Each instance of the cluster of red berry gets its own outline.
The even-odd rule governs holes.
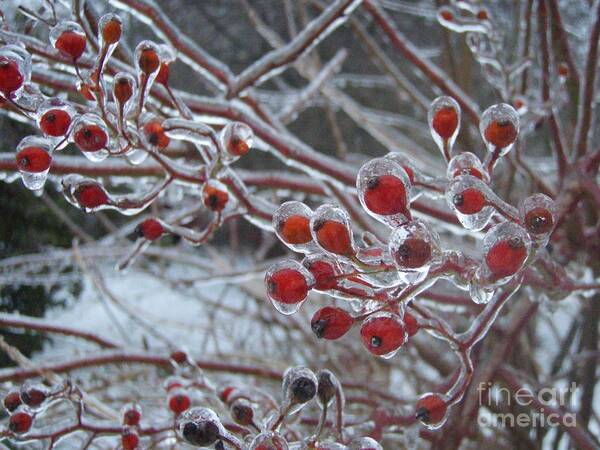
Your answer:
[[[310,326],[318,338],[337,339],[345,335],[355,323],[360,323],[360,339],[371,354],[388,358],[394,355],[426,322],[408,306],[417,294],[440,278],[447,278],[462,289],[468,289],[475,303],[487,303],[498,287],[514,279],[526,265],[532,262],[537,250],[545,246],[556,221],[554,202],[542,193],[530,196],[517,208],[506,203],[495,194],[490,186],[493,170],[500,157],[509,152],[518,137],[519,121],[517,112],[507,104],[493,105],[484,112],[480,124],[482,138],[488,149],[488,158],[482,163],[474,153],[464,152],[452,156],[454,143],[459,132],[461,115],[458,103],[450,97],[438,97],[431,105],[428,116],[431,133],[448,165],[447,179],[435,179],[422,173],[400,154],[394,153],[366,162],[359,171],[356,184],[359,202],[367,213],[391,229],[387,244],[368,232],[362,235],[363,246],[355,244],[349,213],[338,205],[323,204],[314,211],[304,203],[293,201],[283,203],[273,216],[273,226],[280,240],[293,251],[305,254],[303,261],[284,260],[271,267],[265,277],[267,293],[276,309],[285,314],[295,313],[305,301],[311,290],[345,301],[355,310],[355,315],[340,306],[326,306],[315,312]],[[439,237],[431,225],[412,216],[410,204],[419,195],[443,196],[463,227],[472,231],[484,231],[482,261],[462,257],[463,267],[449,267],[448,262],[455,259],[456,252],[442,251]],[[431,428],[442,425],[446,415],[447,406],[443,395],[427,394],[417,404],[416,417]]]
[[[145,448],[143,437],[152,437],[154,443],[167,439],[197,447],[229,448],[255,450],[288,450],[290,435],[281,430],[283,424],[296,422],[301,410],[315,399],[322,411],[317,431],[305,444],[313,450],[382,450],[381,446],[371,438],[366,437],[351,439],[350,446],[320,438],[330,409],[335,408],[335,427],[341,440],[345,399],[342,387],[336,376],[328,370],[321,370],[316,374],[306,367],[300,366],[289,368],[282,376],[282,401],[278,404],[269,393],[257,387],[228,384],[216,390],[185,351],[177,350],[170,354],[170,361],[175,373],[164,380],[163,386],[167,396],[166,405],[174,419],[166,425],[148,423],[139,403],[130,403],[123,406],[119,414],[120,425],[105,422],[101,424],[89,420],[83,406],[84,398],[82,392],[69,382],[55,389],[30,381],[17,390],[11,390],[4,397],[3,404],[10,417],[5,435],[21,440],[55,439],[72,433],[91,432],[90,444],[98,435],[118,437],[121,450],[132,450]],[[64,429],[48,423],[46,416],[34,435],[34,420],[52,406],[61,402],[70,402],[77,410],[78,417],[74,423],[65,424]],[[195,406],[196,402],[212,404],[233,422],[222,422],[214,410],[203,406]],[[435,403],[424,403],[422,414],[438,414]]]

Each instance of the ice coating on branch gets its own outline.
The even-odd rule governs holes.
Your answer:
[[[318,250],[312,238],[310,227],[310,222],[313,212],[308,206],[301,202],[297,201],[288,201],[280,205],[273,215],[273,227],[280,241],[292,250],[298,252],[307,254]]]
[[[309,291],[315,285],[315,278],[303,265],[294,260],[282,260],[269,268],[265,275],[265,284],[267,288],[267,294],[273,305],[281,314],[290,315],[298,311],[306,299]]]
[[[412,220],[393,230],[389,240],[389,252],[396,266],[407,283],[415,283],[420,281],[425,278],[431,265],[440,256],[440,248],[439,237],[435,231],[425,223],[419,220]]]
[[[362,437],[356,439],[352,441],[348,447],[348,450],[383,450],[383,448],[378,442],[373,439],[369,437]]]
[[[248,153],[252,147],[254,138],[254,134],[252,130],[247,124],[240,122],[229,122],[221,131],[219,137],[225,153],[222,155],[222,159],[225,164],[229,164],[236,161],[242,156]]]
[[[292,414],[298,411],[304,407],[306,403],[313,399],[317,393],[318,380],[314,373],[308,368],[301,366],[289,367],[284,373],[282,385],[283,399],[281,410],[287,414]]]
[[[357,187],[361,204],[367,213],[376,219],[391,227],[397,226],[410,218],[409,208],[411,184],[405,169],[390,158],[377,158],[369,161],[361,167],[357,176]]]
[[[482,230],[489,222],[494,212],[494,208],[489,205],[489,187],[480,179],[470,175],[462,175],[449,182],[446,194],[446,200],[448,205],[454,212],[463,227],[469,230],[476,231]]]
[[[325,204],[318,207],[312,215],[310,223],[311,233],[314,241],[326,252],[347,258],[354,256],[356,252],[354,245],[354,240],[352,231],[350,227],[350,220],[347,212],[339,206],[331,204]]]
[[[290,450],[287,442],[282,436],[275,432],[269,431],[259,433],[253,440],[247,450],[264,450],[262,449]]]
[[[431,134],[438,147],[448,162],[450,160],[453,146],[460,129],[461,119],[461,110],[459,105],[452,97],[444,96],[436,98],[431,104],[428,111],[428,122]]]
[[[17,147],[15,156],[18,169],[25,187],[31,190],[35,191],[43,188],[48,175],[52,159],[52,147],[47,139],[37,136],[27,136],[21,140]]]

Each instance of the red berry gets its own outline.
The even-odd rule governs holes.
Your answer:
[[[141,409],[136,405],[126,409],[123,413],[123,425],[131,426],[135,426],[139,425],[142,416]]]
[[[517,130],[512,122],[508,120],[493,120],[487,127],[484,134],[485,138],[489,143],[498,148],[504,148],[514,143],[517,137]]]
[[[75,60],[79,59],[84,52],[86,47],[86,40],[85,36],[73,31],[63,31],[54,44],[55,48],[60,51],[63,55],[68,56]]]
[[[458,115],[456,109],[450,106],[444,106],[434,113],[432,122],[432,126],[436,133],[444,140],[448,140],[454,133],[458,125]]]
[[[527,229],[530,233],[535,234],[545,234],[550,232],[554,224],[554,219],[552,213],[548,209],[541,207],[535,208],[526,213],[524,221]]]
[[[75,143],[82,152],[95,152],[105,148],[108,141],[108,136],[101,126],[92,124],[88,124],[77,129],[74,136]]]
[[[447,412],[447,405],[444,399],[439,394],[427,394],[417,401],[415,418],[425,424],[434,425],[438,424],[444,420]]]
[[[157,220],[152,218],[150,218],[145,220],[136,227],[136,234],[139,236],[152,241],[159,239],[165,232],[163,225]]]
[[[337,272],[336,268],[329,262],[322,260],[315,260],[305,263],[306,268],[311,272],[315,279],[315,289],[323,291],[333,289],[337,286],[337,282],[336,278]]]
[[[482,20],[489,20],[489,15],[487,10],[483,8],[482,8],[478,10],[476,15],[477,19]]]
[[[228,398],[231,394],[236,388],[232,386],[228,386],[222,390],[219,396],[219,397],[223,402],[227,402],[228,400]]]
[[[126,103],[133,95],[133,90],[134,88],[131,80],[127,77],[119,77],[115,82],[113,87],[113,91],[115,99],[122,105]]]
[[[19,151],[16,156],[16,162],[19,169],[20,170],[25,172],[36,173],[44,172],[49,169],[52,159],[51,155],[45,150],[39,147],[26,147]]]
[[[564,62],[562,62],[558,64],[558,74],[562,77],[566,78],[569,76],[570,72],[568,65]]]
[[[408,269],[415,269],[424,266],[432,258],[432,248],[430,243],[425,240],[417,238],[407,238],[403,243],[399,245],[393,255],[399,266]]]
[[[92,209],[108,203],[108,197],[106,193],[99,185],[93,184],[87,184],[79,187],[75,195],[80,205],[86,208]]]
[[[18,63],[3,56],[0,56],[0,90],[7,98],[11,94],[19,89],[23,84],[24,80],[24,76],[21,72]]]
[[[10,392],[5,396],[3,400],[3,404],[5,408],[9,413],[14,411],[17,407],[21,405],[22,403],[20,395],[20,392],[15,390]]]
[[[244,155],[249,152],[250,148],[245,140],[234,136],[229,141],[227,144],[228,150],[229,153],[236,156],[240,156]]]
[[[191,401],[189,396],[185,392],[181,391],[176,391],[168,397],[168,405],[171,411],[177,415],[178,415],[187,410],[191,405]]]
[[[501,278],[513,275],[521,268],[527,256],[527,249],[522,239],[518,237],[514,237],[499,242],[492,246],[485,258],[488,267],[495,276]]]
[[[463,214],[468,215],[479,213],[486,205],[486,197],[481,191],[475,188],[468,188],[453,196],[452,202],[456,209]]]
[[[157,52],[152,48],[144,48],[141,52],[139,57],[138,62],[140,69],[144,74],[148,75],[156,71],[160,68],[160,59]]]
[[[312,240],[309,224],[309,218],[298,214],[290,216],[286,219],[278,224],[278,230],[285,243],[295,245],[306,244]]]
[[[33,385],[29,386],[25,385],[21,390],[20,394],[22,402],[27,405],[31,407],[37,407],[44,403],[48,396],[48,392],[43,386],[39,386]]]
[[[133,430],[128,430],[122,433],[121,439],[123,450],[134,450],[138,448],[139,442],[139,435]]]
[[[162,62],[159,71],[155,80],[156,82],[166,86],[168,83],[170,71],[168,63]]]
[[[330,252],[339,255],[350,256],[354,254],[351,241],[350,232],[343,223],[331,220],[323,220],[315,223],[313,228],[316,234],[317,241],[321,247]]]
[[[305,276],[297,270],[285,268],[272,273],[267,279],[267,287],[270,297],[276,301],[286,304],[294,304],[303,301],[307,296],[309,289]]]
[[[180,364],[185,364],[189,359],[188,355],[185,351],[179,350],[175,350],[177,351],[173,351],[170,355],[170,359],[174,361],[177,364],[182,365]]]
[[[205,206],[211,210],[215,212],[221,212],[225,207],[228,201],[229,197],[228,193],[213,186],[205,185],[203,192],[203,198]]]
[[[29,431],[32,425],[33,421],[33,417],[31,413],[26,409],[18,408],[10,417],[8,427],[13,433],[17,434],[21,434],[25,433]]]
[[[102,38],[105,43],[109,45],[117,43],[120,39],[122,31],[122,26],[120,21],[116,19],[111,19],[105,23],[101,31],[102,34]]]
[[[407,198],[405,185],[400,179],[392,175],[382,175],[370,178],[367,183],[367,187],[364,196],[364,201],[367,208],[373,213],[383,215],[392,215],[406,212],[407,206]]]
[[[414,184],[415,180],[414,177],[414,173],[413,169],[408,166],[403,166],[403,168],[405,171],[408,177],[411,184],[411,185]]]
[[[166,136],[164,129],[159,121],[151,121],[144,125],[144,131],[146,138],[151,145],[155,146],[160,149],[166,148],[169,144],[170,138]]]
[[[401,322],[392,316],[382,315],[383,316],[372,317],[364,321],[361,327],[360,333],[363,344],[371,353],[379,356],[387,354],[399,348],[405,343],[406,337],[406,332]]]
[[[338,339],[348,332],[354,321],[352,317],[343,309],[336,307],[328,307],[330,306],[319,309],[314,315],[311,321],[311,329],[318,338],[322,338],[330,340]]]
[[[235,422],[240,425],[244,426],[248,426],[253,424],[254,412],[252,408],[246,401],[241,400],[237,400],[231,405],[230,412],[232,417]]]
[[[64,136],[67,132],[71,123],[71,116],[67,111],[60,109],[52,109],[45,112],[39,120],[39,126],[44,134],[55,137]]]
[[[409,337],[413,336],[418,332],[420,328],[418,323],[415,317],[411,314],[407,312],[405,312],[404,317],[404,323],[406,331]]]

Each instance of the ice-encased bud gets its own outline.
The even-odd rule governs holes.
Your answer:
[[[478,178],[486,183],[490,183],[490,178],[481,161],[476,155],[470,152],[463,152],[453,157],[448,164],[447,173],[447,179],[450,180],[461,176],[468,175]]]
[[[98,182],[92,179],[85,178],[79,175],[72,174],[63,178],[61,182],[63,194],[68,202],[77,207],[82,209],[88,213],[94,212],[106,208],[113,203],[110,196],[103,186]]]
[[[519,130],[519,116],[516,110],[510,105],[505,103],[493,105],[486,109],[482,115],[479,126],[482,137],[487,146],[489,152],[498,152],[499,156],[504,155],[509,152],[518,136]]]
[[[337,286],[337,279],[343,272],[341,267],[336,258],[328,254],[318,253],[307,255],[302,261],[302,265],[307,268],[309,272],[313,275],[315,282],[313,289],[319,292],[324,292],[333,289]]]
[[[354,240],[350,225],[350,220],[348,214],[345,210],[338,206],[330,204],[325,204],[318,207],[312,215],[310,223],[311,232],[313,239],[318,245],[322,249],[326,252],[349,258],[355,255],[356,251],[354,245]]]
[[[274,212],[272,221],[273,227],[280,241],[292,250],[297,252],[308,253],[316,251],[317,247],[313,241],[310,229],[310,220],[313,212],[308,206],[301,202],[297,201],[289,201],[284,203]]]
[[[337,392],[340,391],[341,393],[341,385],[339,381],[335,375],[330,371],[326,369],[323,369],[318,372],[317,376],[318,384],[317,393],[317,397],[321,406],[326,406],[330,405],[335,397]]]
[[[37,124],[41,131],[47,136],[57,141],[62,142],[61,148],[68,143],[64,138],[70,131],[73,120],[76,114],[76,111],[72,104],[57,97],[52,97],[44,100],[40,105],[36,113]]]
[[[216,413],[210,409],[202,407],[196,407],[186,411],[180,415],[177,421],[177,428],[178,434],[182,437],[184,441],[192,445],[200,447],[205,447],[214,444],[224,433],[224,429]]]
[[[386,359],[393,357],[408,338],[404,324],[400,317],[396,314],[388,312],[380,312],[371,315],[361,323],[360,334],[361,340],[366,349],[371,353]]]
[[[438,234],[430,226],[419,220],[412,220],[393,230],[389,242],[389,251],[393,261],[397,268],[407,276],[406,282],[411,283],[417,282],[423,279],[426,275],[432,263],[440,254],[440,246]]]
[[[537,193],[526,198],[522,201],[519,208],[520,218],[523,225],[532,238],[536,243],[545,245],[556,224],[557,215],[555,202],[549,197],[541,193]]]
[[[410,218],[410,213],[409,209],[411,184],[405,169],[391,158],[375,158],[364,164],[359,170],[356,183],[360,201],[362,206],[371,216],[389,226],[397,226]]]
[[[318,381],[314,373],[308,368],[301,366],[289,367],[284,373],[282,385],[283,395],[283,408],[288,414],[292,414],[300,409],[308,402],[314,398],[317,393],[317,389]]]
[[[489,189],[487,185],[478,178],[470,175],[462,175],[449,182],[446,192],[446,200],[448,205],[456,215],[463,227],[469,230],[478,231],[484,228],[489,222],[494,212],[494,208],[488,204],[488,195]]]
[[[268,297],[275,308],[281,313],[287,315],[293,314],[297,312],[307,298],[309,291],[315,283],[313,275],[300,263],[294,260],[282,260],[269,268],[265,275],[265,283]]]
[[[431,104],[428,113],[428,122],[431,134],[438,147],[448,162],[450,159],[452,149],[460,128],[461,116],[461,110],[459,105],[452,97],[446,96],[442,96],[436,98]]]
[[[31,57],[24,48],[17,45],[5,45],[0,48],[0,91],[6,98],[16,98],[22,93],[24,85],[30,81],[31,77]]]
[[[524,228],[512,222],[503,222],[489,229],[483,240],[484,267],[486,274],[491,279],[497,282],[508,279],[517,273],[523,266],[530,254],[531,248],[531,240]]]
[[[49,38],[52,46],[58,50],[61,55],[75,60],[79,59],[85,50],[87,42],[85,33],[82,27],[78,23],[70,21],[61,21],[50,30]]]
[[[47,139],[37,136],[27,136],[21,140],[16,149],[16,163],[25,187],[33,191],[43,188],[51,165],[52,157],[52,147]]]
[[[220,135],[221,143],[225,152],[223,159],[225,163],[230,163],[235,161],[250,151],[252,147],[254,136],[253,130],[246,124],[241,122],[230,122],[221,130]]]
[[[108,148],[109,142],[109,134],[108,129],[102,118],[94,114],[89,113],[78,117],[74,120],[71,133],[70,138],[81,151],[90,161],[97,162],[103,161],[109,154]]]
[[[113,98],[117,104],[119,113],[122,117],[126,117],[134,102],[137,94],[137,83],[133,75],[125,72],[119,72],[114,76],[113,83]]]

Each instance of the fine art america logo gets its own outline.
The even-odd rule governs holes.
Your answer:
[[[524,387],[514,392],[506,388],[492,387],[492,383],[484,382],[477,386],[479,405],[487,408],[481,409],[478,418],[478,425],[482,427],[522,427],[529,428],[558,427],[576,427],[576,417],[575,413],[564,411],[563,407],[567,406],[577,390],[577,384],[573,382],[568,387],[560,388],[543,388],[536,392]],[[523,407],[523,411],[519,411],[519,407]]]

